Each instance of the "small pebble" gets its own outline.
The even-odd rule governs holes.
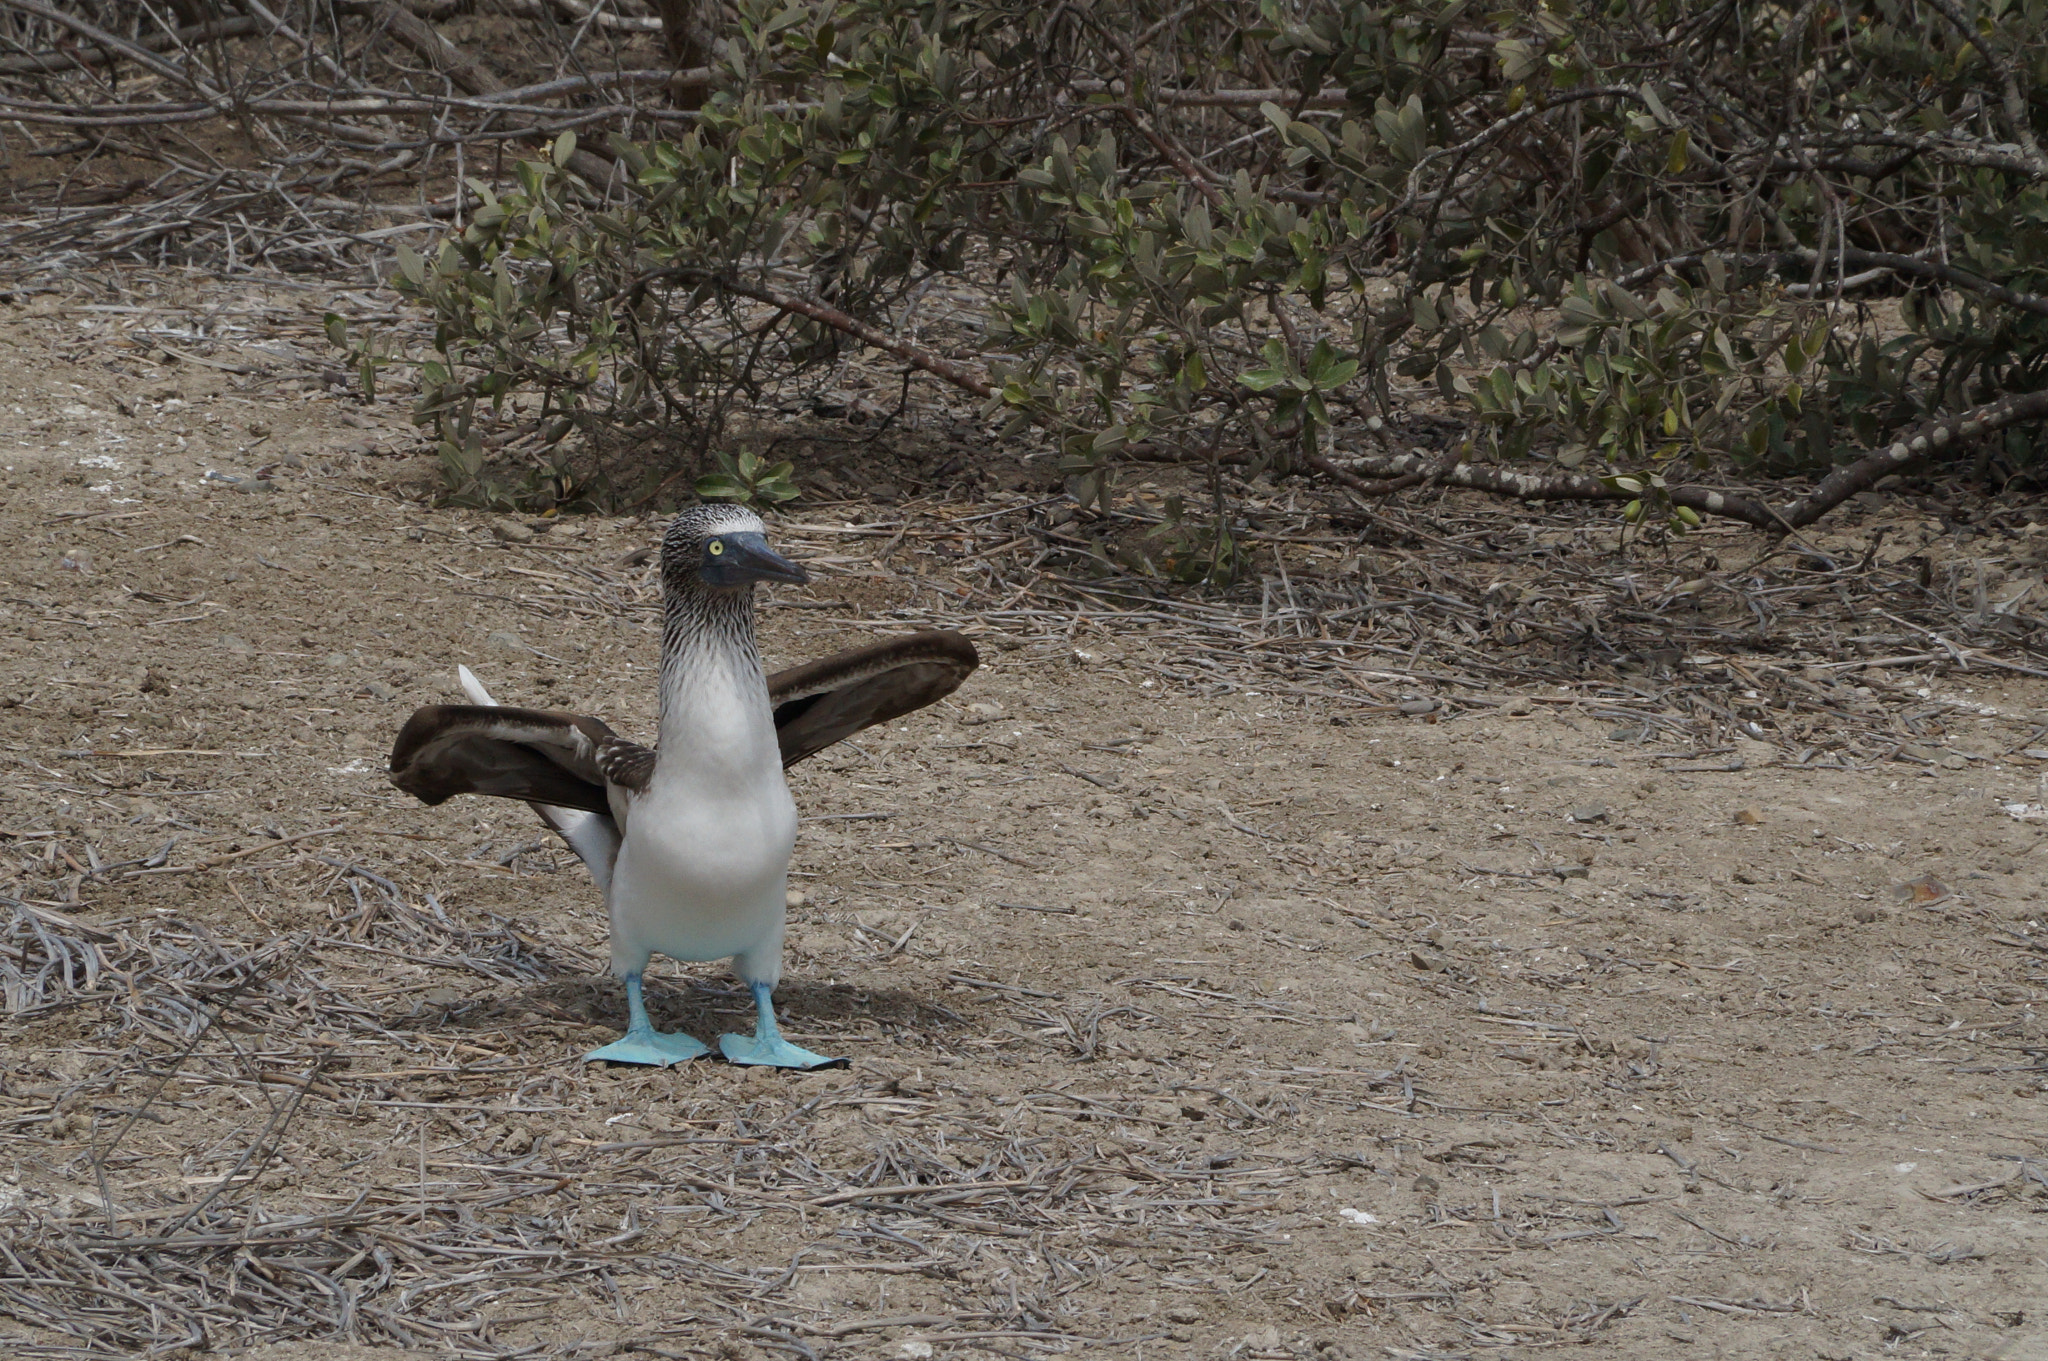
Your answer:
[[[1892,886],[1891,892],[1894,900],[1902,906],[1936,907],[1948,901],[1952,895],[1952,889],[1933,875],[1926,875],[1919,878]]]

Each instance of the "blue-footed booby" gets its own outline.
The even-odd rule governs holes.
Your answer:
[[[833,1061],[781,1038],[771,998],[780,974],[789,865],[798,819],[783,770],[855,732],[925,706],[952,692],[979,663],[973,644],[955,631],[929,631],[850,650],[765,677],[757,646],[753,589],[756,581],[804,583],[805,569],[769,548],[760,517],[738,506],[708,503],[677,514],[663,537],[660,564],[664,600],[658,738],[652,749],[619,737],[599,718],[498,705],[465,666],[459,673],[473,704],[420,707],[397,735],[389,766],[393,783],[432,806],[463,792],[526,800],[584,861],[608,904],[613,971],[625,980],[630,1019],[625,1036],[588,1054],[587,1059],[663,1066],[708,1054],[708,1047],[691,1036],[654,1031],[643,1000],[642,974],[655,952],[686,962],[727,958],[756,1001],[757,1023],[753,1036],[723,1035],[719,1049],[734,1063],[809,1068]]]

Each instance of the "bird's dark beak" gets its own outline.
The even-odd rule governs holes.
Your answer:
[[[737,587],[763,581],[802,584],[808,582],[808,574],[801,565],[784,557],[769,547],[762,534],[748,532],[718,535],[707,547],[701,574],[708,584],[721,587]]]

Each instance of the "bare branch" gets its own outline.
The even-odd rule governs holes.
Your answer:
[[[0,59],[0,75],[30,74],[69,71],[77,68],[109,65],[127,53],[96,45],[62,52],[43,52]],[[246,16],[181,27],[173,33],[160,33],[138,40],[137,46],[156,52],[193,43],[228,39],[262,31],[257,19]]]

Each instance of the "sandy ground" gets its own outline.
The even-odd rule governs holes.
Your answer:
[[[0,885],[12,1018],[0,1030],[0,1243],[57,1261],[55,1244],[137,1242],[160,1255],[132,1297],[65,1293],[25,1266],[0,1292],[10,1351],[176,1343],[185,1325],[137,1300],[195,1303],[240,1280],[212,1348],[337,1361],[371,1343],[469,1355],[1506,1357],[1584,1343],[1587,1356],[2048,1358],[2048,855],[2039,850],[2041,683],[1933,682],[1960,704],[1938,761],[1789,769],[1766,743],[1721,753],[1637,740],[1563,695],[1506,691],[1448,721],[1265,693],[1192,694],[1158,669],[1170,643],[1099,621],[1026,635],[979,629],[986,665],[951,701],[802,766],[792,779],[805,822],[782,1007],[792,1038],[852,1062],[809,1076],[700,1063],[666,1072],[588,1068],[578,1058],[623,1019],[595,891],[521,807],[466,800],[428,811],[384,783],[383,753],[412,705],[456,698],[453,666],[468,662],[504,700],[589,710],[642,737],[652,730],[652,580],[626,556],[656,541],[656,521],[588,519],[510,542],[485,518],[412,501],[404,410],[126,344],[123,314],[0,310],[0,520]],[[948,569],[844,529],[891,516],[844,506],[787,515],[778,541],[818,564],[818,582],[763,612],[771,666],[868,640],[902,617],[944,617]],[[318,315],[335,297],[220,291],[183,297],[188,332],[319,352]],[[708,1036],[744,1024],[744,1001],[718,966],[663,967],[656,1019]],[[238,1240],[289,1220],[321,1261],[318,1290]],[[97,948],[94,976],[21,982],[50,957],[38,927]],[[209,991],[195,960],[253,958],[233,988]]]

